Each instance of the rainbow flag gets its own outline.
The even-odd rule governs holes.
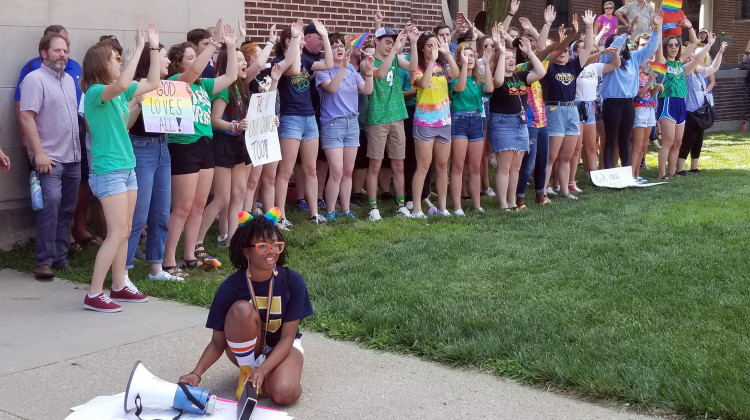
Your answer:
[[[348,44],[355,48],[360,49],[361,49],[370,35],[370,34],[371,33],[367,32],[363,34],[355,37],[348,41]]]
[[[664,0],[662,4],[662,10],[665,11],[671,12],[675,12],[680,10],[682,6],[682,0]]]
[[[662,82],[666,74],[666,64],[652,61],[649,61],[649,66],[650,64],[651,69],[659,75],[657,79],[658,82]]]

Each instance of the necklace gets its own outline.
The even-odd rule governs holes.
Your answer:
[[[260,357],[265,358],[266,346],[266,337],[272,304],[274,279],[279,273],[274,265],[273,274],[270,280],[268,295],[266,306],[266,314],[265,321],[261,326],[261,336],[263,336],[263,344]],[[260,310],[252,282],[249,267],[246,271],[246,279],[248,284],[248,288],[250,292],[253,305],[260,316]]]

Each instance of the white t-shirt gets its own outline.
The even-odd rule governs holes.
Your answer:
[[[604,63],[592,63],[583,68],[577,79],[575,101],[594,101],[596,97],[597,84],[602,75]]]

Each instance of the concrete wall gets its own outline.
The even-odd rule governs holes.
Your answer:
[[[71,42],[71,57],[80,63],[87,48],[98,40],[100,35],[109,34],[116,35],[126,49],[133,45],[134,30],[140,22],[156,21],[160,29],[160,38],[163,44],[168,45],[184,41],[186,32],[193,28],[213,26],[218,18],[223,17],[229,23],[236,25],[237,19],[244,17],[244,4],[237,0],[133,0],[125,1],[103,0],[0,0],[0,39],[4,40],[0,45],[0,123],[2,129],[0,136],[0,147],[11,159],[12,169],[8,174],[0,172],[0,249],[8,249],[14,242],[23,242],[32,236],[35,217],[29,205],[28,162],[25,150],[21,149],[15,120],[13,96],[20,68],[31,58],[37,55],[37,46],[45,27],[51,24],[61,24],[68,29]]]

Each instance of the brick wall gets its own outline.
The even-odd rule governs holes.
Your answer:
[[[738,57],[742,54],[750,36],[750,20],[741,20],[741,0],[715,0],[713,8],[713,31],[718,34],[722,32],[725,32],[732,36],[732,44],[730,50],[724,54],[724,62],[729,63],[739,63]]]
[[[466,18],[472,22],[473,22],[478,13],[482,11],[485,4],[486,4],[486,0],[469,0],[467,7],[467,13]],[[484,28],[478,28],[483,31],[484,31]]]
[[[714,96],[714,101],[717,121],[731,121],[744,120],[747,115],[750,114],[750,96],[749,87],[746,81],[746,71],[729,70],[716,72],[716,84],[713,90]]]
[[[245,16],[248,37],[254,42],[266,40],[270,26],[275,23],[280,31],[299,17],[308,23],[311,18],[318,18],[322,20],[329,32],[337,31],[351,36],[369,31],[373,32],[374,24],[373,15],[377,9],[374,2],[368,2],[367,7],[363,7],[363,3],[358,1],[320,0],[269,0],[265,1],[245,1]],[[406,21],[411,20],[422,30],[431,29],[436,25],[443,22],[441,0],[385,0],[379,7],[384,16],[383,25],[401,29]]]

